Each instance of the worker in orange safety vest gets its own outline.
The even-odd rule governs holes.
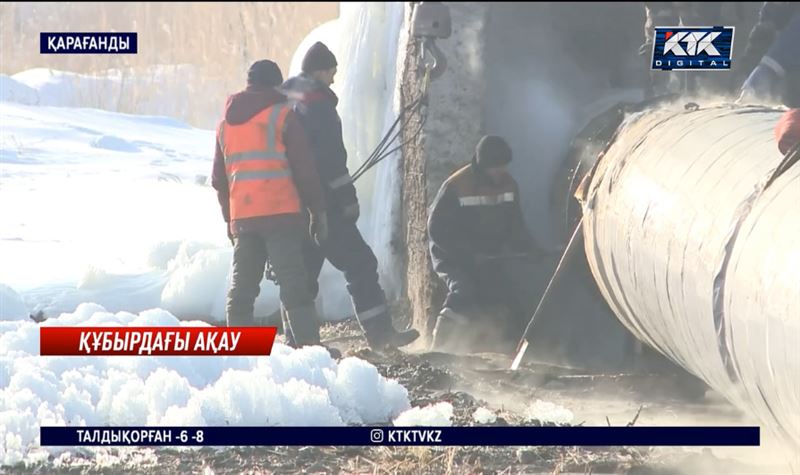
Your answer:
[[[308,277],[301,248],[309,229],[316,241],[324,241],[327,233],[326,203],[323,190],[306,133],[284,96],[274,88],[284,81],[280,69],[273,61],[262,60],[254,63],[249,69],[246,89],[229,97],[226,106],[225,115],[218,128],[212,180],[212,186],[216,189],[230,240],[234,246],[232,280],[227,302],[227,322],[229,326],[254,326],[254,307],[268,258],[276,278],[285,315],[284,325],[292,332],[294,346],[320,345],[319,321],[314,304],[314,297],[308,287]],[[305,208],[310,216],[310,226],[306,225]],[[341,355],[331,347],[330,352],[335,358]]]

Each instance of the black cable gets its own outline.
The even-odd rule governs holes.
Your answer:
[[[389,156],[396,151],[409,144],[413,142],[420,134],[426,122],[427,116],[423,116],[420,121],[420,125],[411,137],[405,141],[390,150],[387,151],[380,156],[376,158],[375,163],[376,164]]]
[[[420,120],[420,125],[412,137],[391,149],[387,150],[390,145],[400,136],[405,128],[411,120],[411,114],[417,112],[421,112],[425,97],[422,95],[410,104],[406,106],[385,135],[379,144],[369,157],[352,175],[352,181],[354,182],[370,169],[387,157],[409,143],[417,137],[421,131],[426,120],[427,116],[424,114]],[[405,114],[409,115],[395,134],[391,136],[395,128]]]
[[[354,174],[358,174],[361,170],[371,162],[379,151],[383,149],[387,140],[388,140],[393,131],[400,121],[405,111],[404,109],[398,116],[395,120],[392,125],[377,146],[371,153],[368,157],[359,167]]]
[[[396,151],[401,149],[412,142],[418,137],[422,130],[426,121],[426,116],[423,115],[420,120],[420,124],[416,131],[412,134],[410,138],[403,142],[393,148],[383,152],[382,154],[375,158],[374,163],[370,167],[374,166],[381,161],[386,158],[392,155]],[[395,138],[400,135],[398,134]]]
[[[390,150],[383,152],[380,156],[376,157],[376,163],[382,160],[396,151],[407,145],[417,138],[421,132],[427,119],[427,115],[420,114],[421,116],[420,120],[420,124],[417,129],[410,138]]]
[[[381,155],[385,150],[401,133],[407,122],[402,125],[396,134],[392,138],[392,134],[394,130],[406,114],[410,112],[419,105],[421,98],[420,98],[405,106],[377,146],[370,155],[351,176],[356,177],[361,176],[365,171],[374,166],[375,158]]]
[[[372,152],[369,156],[351,176],[360,176],[366,170],[372,166],[376,156],[380,155],[387,146],[393,141],[395,137],[390,137],[402,116],[399,115],[396,121],[383,137],[376,148]],[[402,131],[402,126],[399,130]]]
[[[372,157],[370,161],[365,163],[358,172],[353,175],[353,181],[359,178],[376,165],[382,160],[392,153],[392,152],[398,148],[396,147],[387,152],[388,147],[395,142],[397,138],[401,135],[404,129],[401,127],[391,140],[387,142],[385,147],[376,155]]]
[[[376,149],[371,157],[370,163],[367,168],[373,167],[375,163],[380,160],[380,158],[394,141],[400,137],[411,119],[410,114],[404,121],[399,129],[393,135],[390,140],[386,141],[380,149],[381,150]],[[412,109],[407,112],[412,115],[417,110]]]
[[[412,107],[416,106],[416,101],[410,104],[403,108],[403,109],[393,123],[376,148],[365,161],[363,165],[370,162],[374,157],[380,153],[379,151],[385,148],[386,143],[389,138],[394,130],[403,118],[403,117]]]
[[[405,106],[402,110],[375,150],[370,155],[367,160],[363,163],[356,172],[360,176],[365,170],[371,167],[374,163],[375,158],[381,155],[391,143],[395,139],[399,136],[403,129],[407,124],[408,120],[403,121],[399,131],[392,138],[392,134],[397,126],[404,118],[408,114],[418,107],[422,98],[420,98]]]

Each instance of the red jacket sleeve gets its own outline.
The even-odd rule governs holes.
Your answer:
[[[775,129],[775,134],[780,152],[785,155],[792,147],[800,141],[800,108],[795,108],[789,110],[780,117]]]
[[[214,156],[211,185],[216,190],[223,217],[226,223],[230,223],[230,208],[229,193],[230,195],[227,173],[225,168],[224,157],[219,140],[219,128],[218,126],[215,142],[215,152]]]
[[[287,157],[294,181],[301,199],[306,207],[313,212],[321,212],[326,210],[326,205],[324,193],[307,134],[298,119],[294,111],[290,111],[286,117],[284,132],[284,139]]]

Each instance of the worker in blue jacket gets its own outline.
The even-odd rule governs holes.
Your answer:
[[[365,334],[368,344],[374,349],[396,348],[408,345],[420,335],[416,330],[397,331],[394,327],[383,289],[379,283],[376,257],[356,226],[360,211],[356,190],[347,167],[347,153],[343,142],[341,121],[336,109],[338,98],[331,89],[337,69],[337,62],[333,53],[322,42],[317,42],[307,52],[302,63],[302,74],[284,82],[280,89],[295,103],[295,109],[309,137],[328,204],[327,221],[327,239],[319,244],[306,240],[304,252],[313,295],[318,295],[318,277],[325,259],[344,274],[357,318]]]

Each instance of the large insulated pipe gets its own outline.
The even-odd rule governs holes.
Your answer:
[[[800,448],[800,163],[792,163],[779,153],[772,132],[782,110],[720,105],[689,110],[675,106],[633,114],[625,118],[580,194],[584,218],[585,248],[590,268],[606,301],[622,323],[640,339],[700,378],[795,446]]]

